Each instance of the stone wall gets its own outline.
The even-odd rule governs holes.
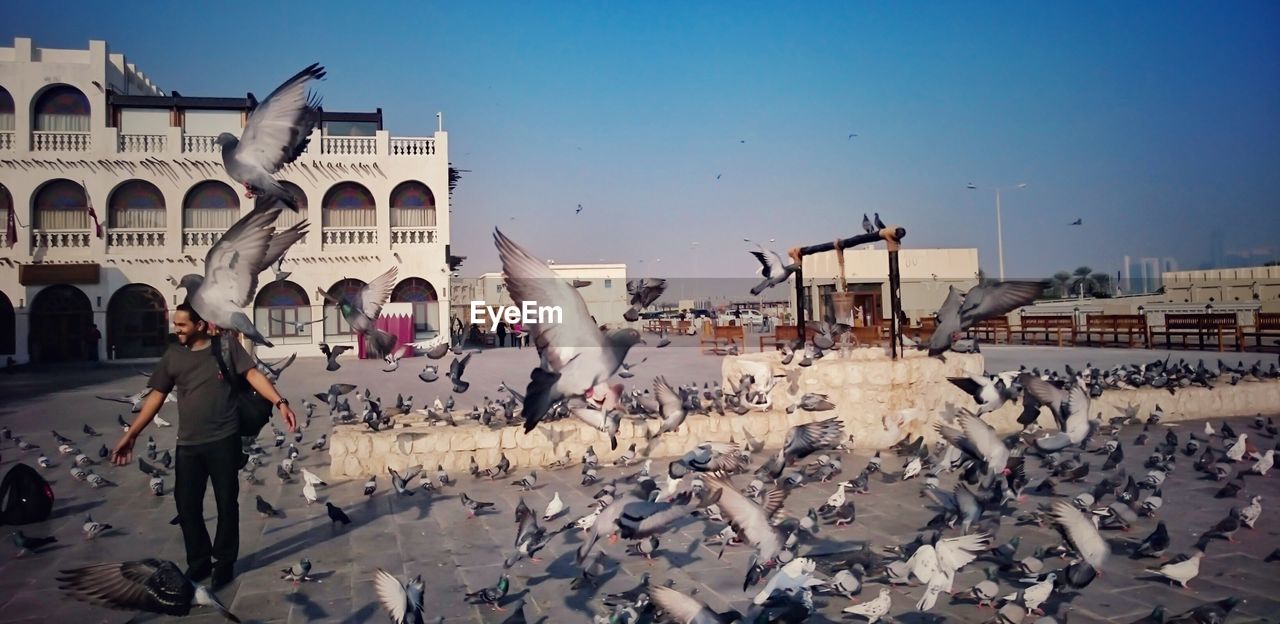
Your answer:
[[[886,448],[909,434],[936,438],[931,424],[959,407],[973,408],[973,401],[945,378],[984,372],[981,354],[950,354],[945,361],[912,351],[895,363],[879,349],[856,349],[843,358],[834,352],[806,367],[780,365],[781,353],[754,353],[723,359],[723,381],[737,383],[743,373],[752,373],[759,382],[778,374],[768,410],[722,416],[690,415],[680,430],[649,441],[647,431],[656,430],[659,422],[623,420],[618,436],[619,448],[611,451],[607,436],[573,419],[541,424],[528,435],[519,427],[492,429],[473,422],[455,427],[429,426],[421,421],[374,433],[362,425],[338,425],[331,436],[331,475],[335,477],[364,477],[416,464],[432,468],[439,464],[454,473],[465,471],[472,455],[482,468],[493,466],[504,452],[516,471],[549,464],[569,451],[576,463],[590,445],[604,463],[610,463],[634,442],[641,457],[666,458],[678,456],[701,441],[763,441],[768,448],[780,447],[790,426],[838,416],[858,448]],[[1121,414],[1124,407],[1135,404],[1144,419],[1158,404],[1165,412],[1165,422],[1259,414],[1280,414],[1280,382],[1241,383],[1236,386],[1220,385],[1214,389],[1188,388],[1171,395],[1165,390],[1145,389],[1107,392],[1090,404],[1093,416],[1105,418]],[[806,392],[825,393],[837,408],[826,412],[784,411]],[[1016,431],[1020,406],[1011,404],[983,418],[1001,431]],[[1042,410],[1041,425],[1053,427],[1048,411]]]

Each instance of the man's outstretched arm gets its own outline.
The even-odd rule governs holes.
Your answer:
[[[281,397],[277,390],[269,379],[254,367],[245,372],[245,378],[254,390],[263,398],[278,406],[289,432],[296,432],[296,417],[289,405],[279,405]]]

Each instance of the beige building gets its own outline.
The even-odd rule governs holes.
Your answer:
[[[39,49],[27,38],[16,38],[11,47],[0,47],[0,225],[12,215],[19,226],[12,241],[0,227],[0,354],[22,362],[155,357],[165,349],[169,314],[185,294],[168,280],[201,270],[201,260],[226,229],[254,205],[224,172],[214,137],[221,132],[240,133],[250,108],[246,97],[195,97],[164,92],[122,54],[111,51],[105,41],[90,41],[87,49]],[[351,292],[395,265],[400,271],[390,307],[414,315],[415,342],[431,341],[448,321],[449,166],[447,133],[440,129],[428,137],[393,136],[383,127],[380,112],[324,112],[304,154],[279,174],[303,207],[300,215],[286,211],[277,224],[284,227],[305,219],[311,224],[306,238],[289,251],[282,269],[291,274],[278,282],[263,274],[251,313],[257,326],[277,347],[258,350],[267,358],[294,352],[317,353],[317,344],[354,342],[346,323],[316,292]],[[95,346],[89,338],[95,323],[104,337]],[[101,235],[87,211],[90,205],[101,222]],[[275,85],[254,85],[261,94]]]
[[[952,285],[963,292],[978,283],[979,262],[977,248],[922,249],[904,248],[898,253],[903,311],[913,320],[930,316],[938,310]],[[844,249],[844,273],[849,292],[854,293],[854,306],[861,309],[861,322],[866,325],[876,324],[890,315],[887,249]],[[832,296],[837,290],[837,279],[840,273],[836,252],[830,251],[805,257],[803,265],[806,298],[810,302],[816,301],[818,306],[808,306],[808,318],[822,318],[825,310],[832,309]],[[795,285],[791,285],[793,301]]]

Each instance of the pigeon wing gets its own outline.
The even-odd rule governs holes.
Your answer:
[[[310,80],[322,78],[325,70],[314,64],[299,72],[277,88],[250,113],[243,133],[235,150],[234,157],[239,162],[264,169],[273,174],[286,164],[293,161],[303,150],[316,121],[315,115],[320,103],[318,97],[308,97],[307,87]]]
[[[532,332],[539,351],[552,371],[559,371],[572,359],[588,350],[604,349],[604,339],[578,291],[559,277],[544,263],[505,236],[500,230],[495,229],[494,238],[502,264],[507,288],[513,301],[519,306],[526,301],[533,302],[540,306],[558,306],[562,313],[562,322],[557,324],[539,324],[533,326]]]
[[[1053,516],[1055,520],[1062,528],[1070,542],[1083,559],[1096,569],[1101,570],[1109,551],[1109,547],[1092,522],[1066,501],[1057,501],[1053,507]]]
[[[649,595],[660,611],[665,612],[670,620],[681,623],[688,623],[698,621],[711,621],[705,617],[710,615],[709,608],[699,601],[676,590],[662,585],[656,585],[648,589]]]
[[[382,308],[390,297],[399,268],[393,266],[381,275],[370,282],[360,291],[360,300],[357,306],[363,314],[371,319],[377,319],[380,314]]]
[[[215,306],[224,306],[228,301],[240,309],[249,304],[257,288],[258,273],[269,264],[265,259],[274,231],[272,224],[280,211],[280,204],[274,204],[270,209],[254,210],[237,221],[218,241],[205,256],[205,276],[202,284],[195,294],[197,299]]]
[[[785,447],[785,454],[787,458],[792,460],[802,458],[817,450],[829,447],[841,442],[843,423],[834,417],[825,420],[794,426],[789,430]]]
[[[970,290],[960,308],[962,328],[967,328],[981,320],[995,316],[1002,315],[1032,302],[1043,293],[1046,285],[1042,282],[1024,281],[1009,281],[990,286],[977,286]]]
[[[668,383],[663,376],[657,376],[654,381],[654,393],[660,407],[660,412],[665,418],[682,410],[683,402],[676,392]]]
[[[166,605],[157,602],[167,599],[184,603],[180,605],[171,604],[169,614],[185,615],[189,608],[192,589],[189,583],[173,563],[154,559],[98,564],[61,572],[59,579],[61,589],[79,600],[118,610],[164,612],[159,609]],[[153,596],[152,591],[158,592],[161,596]]]
[[[765,552],[776,553],[781,549],[781,542],[777,533],[770,523],[768,512],[748,499],[734,488],[731,483],[723,479],[714,477],[707,479],[709,489],[719,488],[721,493],[717,504],[736,532],[745,537],[748,542]],[[775,490],[782,492],[781,498],[785,498],[785,490]]]
[[[397,624],[404,624],[406,620],[408,603],[408,595],[403,585],[393,576],[382,569],[378,569],[375,575],[375,590],[382,605],[387,610],[391,620]]]

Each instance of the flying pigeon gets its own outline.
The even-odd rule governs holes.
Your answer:
[[[259,345],[274,346],[259,331],[243,310],[252,300],[257,291],[258,275],[306,234],[307,221],[303,221],[281,232],[277,232],[273,224],[283,207],[277,202],[258,205],[228,229],[206,255],[204,263],[204,276],[189,274],[182,277],[179,285],[187,290],[187,300],[203,319],[218,327],[237,330]]]
[[[592,397],[595,387],[617,373],[631,346],[644,341],[635,329],[617,329],[604,333],[597,326],[579,292],[559,277],[545,264],[495,229],[494,238],[502,263],[507,289],[512,299],[518,306],[530,301],[539,306],[558,306],[562,313],[562,323],[534,325],[531,330],[541,358],[540,366],[532,370],[522,411],[525,421],[525,433],[531,431],[555,403],[564,398],[578,396]]]
[[[335,297],[324,291],[318,291],[327,302],[337,306],[343,317],[355,332],[364,340],[366,352],[375,358],[385,358],[396,346],[396,337],[378,329],[374,325],[395,284],[398,268],[394,266],[361,288],[355,296],[343,295],[339,298]]]
[[[453,385],[453,392],[460,394],[466,392],[470,384],[462,380],[465,369],[473,353],[467,353],[467,355],[460,359],[456,358],[450,364],[448,376]]]
[[[306,149],[312,131],[319,122],[320,98],[307,92],[308,82],[324,78],[325,70],[318,64],[311,64],[286,81],[263,100],[249,114],[240,138],[226,132],[218,135],[214,142],[221,147],[223,164],[228,176],[244,185],[249,197],[256,195],[279,200],[296,212],[300,209],[296,200],[288,190],[272,176],[282,168],[297,159]]]
[[[379,600],[388,613],[393,624],[420,624],[424,623],[423,600],[425,585],[419,574],[404,585],[389,573],[380,568],[375,573],[374,586]]]
[[[760,295],[763,291],[786,281],[801,267],[795,262],[788,264],[776,252],[760,247],[759,250],[750,252],[762,266],[759,273],[764,280],[749,290],[754,297]]]
[[[184,616],[190,613],[192,606],[205,606],[214,608],[228,620],[239,623],[239,619],[222,604],[206,586],[196,584],[183,574],[177,565],[167,560],[145,559],[136,561],[97,564],[59,572],[59,588],[73,598],[107,608],[128,611],[138,611],[177,616]]]
[[[627,290],[630,297],[631,306],[624,314],[624,319],[630,322],[638,321],[640,311],[654,303],[667,288],[667,280],[658,278],[645,278],[643,279],[635,279],[627,281]]]
[[[1029,282],[1010,281],[991,285],[976,285],[963,296],[951,286],[947,297],[937,313],[938,323],[929,345],[929,356],[941,355],[951,347],[954,336],[970,328],[985,319],[1005,314],[1032,302],[1044,292],[1046,284],[1042,282]]]

